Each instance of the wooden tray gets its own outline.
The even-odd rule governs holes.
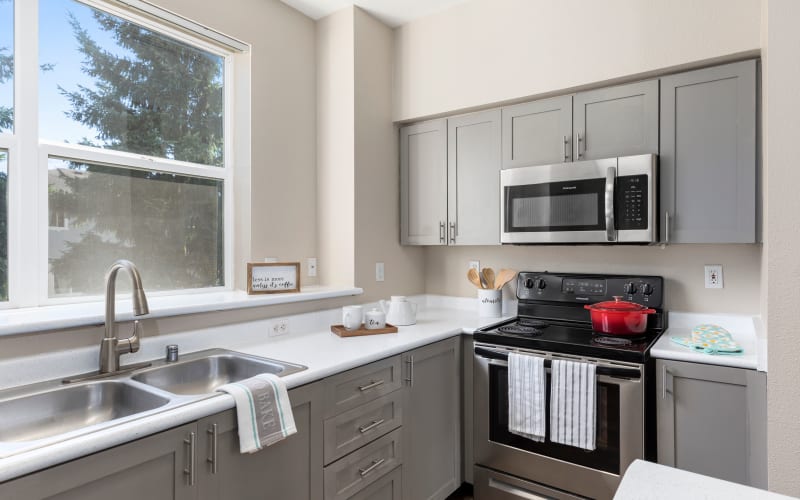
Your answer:
[[[384,329],[366,329],[363,324],[357,330],[348,330],[342,325],[332,325],[330,331],[341,337],[351,337],[371,335],[382,334],[395,333],[399,332],[397,327],[387,323]]]

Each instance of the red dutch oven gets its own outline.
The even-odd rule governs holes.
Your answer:
[[[621,296],[614,296],[614,301],[607,301],[583,306],[590,311],[593,331],[616,335],[637,335],[646,331],[648,315],[656,312],[655,310],[642,305],[631,302],[623,301]]]

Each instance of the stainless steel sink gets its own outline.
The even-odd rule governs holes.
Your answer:
[[[284,376],[304,370],[305,366],[223,350],[212,350],[189,355],[194,358],[145,370],[133,376],[133,380],[174,394],[185,395],[196,395],[212,393],[219,387],[225,384],[242,380],[264,372]]]
[[[38,440],[159,408],[170,402],[168,398],[120,381],[103,381],[61,388],[6,400],[0,402],[0,442],[21,442]]]

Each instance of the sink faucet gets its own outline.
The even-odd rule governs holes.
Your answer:
[[[111,265],[106,274],[105,319],[105,332],[100,346],[99,369],[100,374],[114,373],[120,370],[120,355],[137,352],[140,347],[140,325],[138,320],[134,321],[133,333],[130,337],[123,339],[117,339],[117,326],[115,322],[115,297],[116,277],[119,270],[126,270],[131,279],[133,291],[132,295],[134,315],[141,316],[149,313],[148,303],[143,289],[140,275],[135,265],[127,260],[118,260]]]

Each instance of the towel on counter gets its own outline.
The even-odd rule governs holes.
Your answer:
[[[508,353],[508,381],[509,417],[508,428],[511,433],[519,435],[535,441],[544,442],[546,429],[545,412],[546,377],[543,358],[519,353]]]
[[[738,343],[734,341],[732,335],[724,328],[720,326],[711,324],[702,324],[697,326],[692,330],[691,337],[671,337],[672,341],[678,344],[706,354],[723,355],[739,355],[743,354],[743,349]]]
[[[576,447],[591,451],[596,448],[596,365],[577,361],[559,360],[553,360],[551,367],[550,433],[550,441],[557,443]]]
[[[231,394],[235,400],[241,453],[254,453],[297,432],[286,386],[282,379],[272,374],[260,374],[242,381],[221,386],[217,390]]]

